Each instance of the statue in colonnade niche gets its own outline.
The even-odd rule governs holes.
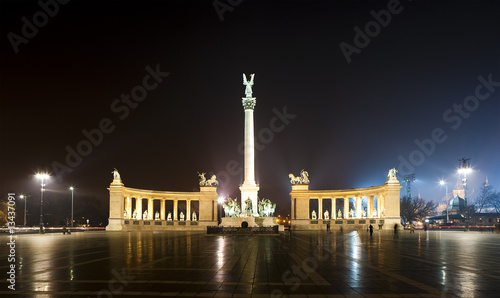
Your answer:
[[[134,209],[132,217],[132,219],[137,219],[137,211],[138,210]]]
[[[183,221],[184,221],[184,219],[185,217],[183,212],[180,212],[180,220]]]
[[[143,214],[143,220],[146,220],[147,219],[148,211],[149,210],[145,210]]]
[[[196,212],[193,212],[192,217],[192,221],[197,221],[197,216]]]
[[[377,210],[374,208],[372,213],[372,217],[377,217]]]
[[[160,215],[158,211],[155,213],[155,220],[160,220]]]
[[[362,217],[365,218],[366,218],[366,212],[364,209],[362,212]]]
[[[342,219],[342,213],[340,209],[339,208],[338,213],[337,215],[339,219]]]
[[[328,220],[329,218],[329,213],[327,209],[324,213],[324,219]]]
[[[352,208],[349,213],[349,217],[352,218],[354,218],[354,212]]]
[[[311,214],[312,219],[315,220],[317,219],[317,215],[315,210],[313,210]]]
[[[172,216],[171,212],[168,212],[167,219],[167,220],[171,221],[172,220]]]

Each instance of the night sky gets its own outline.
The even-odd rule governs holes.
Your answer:
[[[52,177],[47,186],[47,197],[65,204],[70,197],[69,185],[76,186],[75,202],[97,201],[107,215],[109,186],[114,166],[118,169],[126,186],[145,189],[187,191],[198,190],[198,172],[217,173],[221,181],[220,194],[239,197],[238,185],[243,182],[243,174],[234,169],[243,166],[243,156],[238,148],[243,139],[244,112],[241,101],[245,88],[242,83],[242,73],[255,73],[255,133],[257,137],[256,177],[260,187],[259,196],[277,202],[280,215],[289,214],[289,173],[299,174],[301,168],[309,171],[312,189],[339,189],[375,186],[385,183],[388,169],[398,167],[400,182],[403,175],[414,173],[413,196],[420,194],[425,200],[439,200],[446,191],[437,184],[439,179],[447,179],[450,193],[457,180],[458,158],[470,158],[474,170],[469,179],[471,198],[475,198],[486,176],[493,187],[500,189],[500,5],[499,1],[341,1],[230,1],[219,0],[215,9],[213,1],[75,1],[48,7],[53,16],[45,17],[37,1],[1,1],[0,190],[2,197],[9,192],[32,194],[31,207],[38,205],[40,188],[33,175],[40,171],[50,172]],[[86,155],[66,160],[69,151],[78,149]],[[34,15],[39,26],[33,32],[23,20],[33,21]],[[90,141],[82,131],[93,136]]]

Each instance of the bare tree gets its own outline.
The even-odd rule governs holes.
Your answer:
[[[430,201],[426,201],[421,198],[409,198],[405,196],[400,200],[400,213],[402,220],[406,223],[417,220],[424,220],[425,218],[433,213],[437,206],[434,202]]]
[[[495,200],[495,198],[494,198],[496,194],[492,186],[485,183],[481,189],[479,194],[476,199],[474,203],[475,208],[477,211],[477,213],[482,213],[484,209],[485,210],[492,211],[490,210],[494,208],[493,204]]]

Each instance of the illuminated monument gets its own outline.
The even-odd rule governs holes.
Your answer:
[[[366,188],[335,190],[309,190],[309,174],[302,169],[300,176],[288,175],[292,184],[291,199],[291,224],[293,230],[322,230],[329,226],[333,229],[366,229],[370,224],[385,229],[390,229],[396,224],[400,224],[400,184],[396,177],[396,169],[391,169],[384,185]],[[109,223],[105,230],[203,230],[217,225],[218,196],[217,189],[218,182],[214,174],[207,180],[204,173],[199,174],[200,191],[188,192],[149,190],[125,187],[116,168],[113,172],[113,180],[108,189],[110,193],[110,202]],[[227,204],[222,204],[226,216],[221,218],[221,227],[242,227],[244,222],[250,227],[271,227],[276,225],[273,215],[276,205],[267,199],[258,200],[259,185],[256,184],[255,175],[254,110],[256,103],[252,90],[255,74],[250,74],[250,81],[243,73],[243,84],[246,88],[242,103],[244,111],[244,181],[240,187],[241,197],[241,209],[237,199],[228,198]]]
[[[240,188],[241,194],[242,212],[247,213],[247,215],[255,216],[259,216],[257,209],[258,193],[259,187],[255,182],[255,157],[254,134],[254,118],[253,114],[256,103],[256,98],[252,96],[252,86],[254,83],[254,74],[250,75],[250,81],[247,81],[245,74],[243,74],[243,83],[246,87],[245,93],[246,97],[242,98],[242,102],[245,114],[244,127],[244,181]]]

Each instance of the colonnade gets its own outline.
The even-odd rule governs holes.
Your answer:
[[[338,225],[346,225],[346,228],[355,228],[359,225],[366,225],[368,219],[370,223],[376,223],[384,225],[384,228],[388,228],[392,225],[400,223],[400,193],[401,185],[394,175],[389,175],[385,184],[378,186],[374,186],[365,188],[332,190],[309,190],[309,184],[292,184],[291,199],[291,221],[292,229],[298,230],[303,229],[321,229],[325,224]],[[325,219],[325,211],[328,211],[328,217]],[[366,205],[363,207],[363,200],[366,200]]]
[[[124,212],[123,217],[124,219],[151,220],[176,220],[197,221],[199,218],[199,208],[191,208],[193,203],[197,202],[199,207],[199,200],[193,199],[182,199],[184,198],[176,199],[154,198],[146,198],[130,196],[124,196]],[[173,202],[173,210],[167,212],[166,207],[167,200]],[[186,206],[185,210],[179,210],[179,201],[186,201]],[[160,201],[160,208],[155,210],[154,204],[155,199]],[[147,209],[142,210],[143,204],[143,199],[147,199]],[[184,213],[184,218],[180,218],[180,212]],[[144,211],[147,211],[146,218],[144,218]],[[156,212],[158,212],[160,217],[156,218]],[[170,217],[169,219],[168,213],[170,213]],[[132,208],[134,204],[135,208]]]
[[[215,186],[200,186],[200,191],[189,192],[167,191],[158,191],[125,187],[120,177],[116,175],[113,181],[108,189],[110,194],[109,203],[109,223],[105,230],[112,231],[126,230],[131,228],[138,229],[203,229],[207,226],[212,226],[217,225],[217,200],[219,196]],[[143,204],[143,200],[147,200],[147,204]],[[148,221],[155,221],[154,225]],[[182,211],[184,218],[180,217]],[[171,212],[171,217],[167,214]],[[194,211],[195,217],[192,216]],[[186,221],[190,221],[189,225]]]
[[[317,210],[310,208],[309,212],[312,220],[312,211],[316,211],[317,219],[335,219],[358,218],[381,218],[384,214],[384,196],[382,195],[376,196],[375,194],[371,196],[348,197],[334,198],[309,198],[309,203],[313,200],[318,200],[318,205]],[[350,202],[353,198],[355,201],[355,213],[351,214]],[[326,209],[323,202],[327,200],[331,200],[331,208]],[[363,207],[363,198],[367,198],[366,213],[364,214],[365,209]],[[343,208],[337,208],[337,201],[343,200]],[[326,211],[328,211],[328,218],[326,218]],[[374,203],[376,197],[376,207]],[[338,211],[341,211],[340,216]]]

